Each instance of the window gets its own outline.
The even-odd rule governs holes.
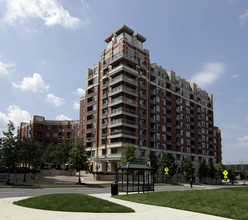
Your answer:
[[[96,114],[95,112],[92,116],[93,121],[95,118],[96,120]]]
[[[97,77],[93,78],[93,84],[96,84],[97,82]]]
[[[95,148],[96,146],[96,142],[92,142],[92,147]]]
[[[162,104],[165,105],[166,104],[165,99],[162,99]]]
[[[111,154],[117,154],[117,148],[111,148]]]
[[[165,108],[162,108],[162,113],[165,114],[166,113]]]
[[[106,149],[102,149],[102,155],[106,155]]]
[[[98,68],[96,66],[94,69],[94,74],[97,74]]]
[[[53,137],[57,137],[58,136],[57,132],[54,132],[53,135]]]
[[[164,144],[162,144],[162,149],[165,150],[166,150],[166,145]]]
[[[80,135],[80,131],[78,131],[77,134],[78,138]]]
[[[93,111],[97,110],[96,109],[96,104],[94,104],[93,107]]]
[[[159,103],[160,103],[160,97],[158,96],[156,96],[156,102]]]
[[[162,140],[165,141],[166,141],[166,135],[162,135]]]
[[[186,152],[189,153],[191,153],[191,149],[190,148],[186,148]]]
[[[159,121],[160,121],[160,115],[156,115],[156,120]]]
[[[156,107],[156,111],[159,112],[160,112],[160,106],[157,105]]]
[[[156,133],[156,139],[159,140],[160,140],[160,133]]]
[[[96,129],[96,123],[93,123],[92,126],[93,129]]]
[[[166,130],[166,126],[164,125],[162,125],[162,131],[165,132]]]
[[[46,132],[46,137],[50,137],[50,133],[48,132]]]
[[[191,145],[191,141],[190,140],[186,140],[186,145],[189,146]]]
[[[95,157],[95,150],[94,150],[92,151],[91,152],[91,157]]]
[[[166,121],[166,119],[163,115],[162,120],[162,122],[165,123]]]

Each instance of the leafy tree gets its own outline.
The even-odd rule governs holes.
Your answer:
[[[71,150],[74,147],[70,144],[70,140],[69,139],[65,139],[64,141],[55,145],[48,145],[48,146],[43,154],[42,159],[43,162],[47,162],[51,164],[54,164],[58,166],[63,165],[68,162],[69,158],[69,154]]]
[[[59,165],[67,163],[69,159],[69,154],[73,147],[73,145],[71,144],[69,139],[65,139],[64,141],[58,144],[58,156],[57,160],[59,163]]]
[[[78,173],[79,171],[79,177],[78,181],[79,185],[81,183],[80,174],[80,170],[87,170],[88,168],[88,161],[89,157],[87,152],[85,148],[81,142],[77,142],[76,147],[71,150],[69,155],[69,164],[71,168],[72,169],[77,171]]]
[[[20,142],[20,148],[19,153],[20,157],[20,161],[24,163],[25,169],[24,176],[24,180],[22,181],[26,182],[26,168],[30,169],[31,164],[32,165],[36,165],[34,166],[37,167],[37,165],[40,161],[41,157],[41,144],[32,137],[24,137]]]
[[[0,141],[0,149],[1,161],[3,164],[7,169],[8,174],[6,183],[9,184],[10,182],[10,170],[14,168],[16,168],[17,163],[19,162],[18,147],[18,140],[14,133],[15,128],[13,122],[11,121],[10,120],[7,126],[8,126],[8,131],[3,131],[3,136]]]
[[[167,153],[163,152],[162,153],[162,154],[159,160],[159,171],[160,173],[164,173],[165,172],[164,170],[167,166],[169,170],[168,173],[171,177],[175,175],[177,168],[176,164],[175,163],[175,159],[172,154]]]
[[[200,178],[204,178],[204,182],[205,184],[205,179],[209,174],[209,169],[208,165],[207,165],[205,160],[203,160],[199,167],[199,176]]]
[[[150,159],[151,166],[154,170],[154,174],[156,174],[158,171],[159,166],[158,161],[159,161],[157,156],[156,155],[154,151],[151,151],[149,155],[149,159]]]
[[[245,186],[245,181],[247,178],[247,173],[245,169],[242,169],[240,172],[240,176],[241,180],[244,180],[244,184]]]
[[[223,173],[225,169],[224,168],[223,164],[221,163],[219,163],[216,168],[216,179],[224,179],[224,174]]]
[[[230,168],[232,169],[228,171],[228,176],[231,181],[232,181],[232,186],[234,183],[234,181],[236,177],[236,174],[233,168]]]
[[[186,158],[182,164],[183,172],[185,177],[189,177],[192,176],[193,172],[193,164],[191,160],[189,159],[191,158]]]
[[[212,159],[209,166],[209,176],[211,179],[211,183],[213,178],[214,179],[216,176],[216,169],[213,164]]]
[[[48,145],[44,152],[42,156],[42,161],[45,162],[52,164],[56,164],[58,163],[57,158],[58,158],[57,155],[57,151],[58,149],[56,145],[51,144],[49,145]]]
[[[121,158],[121,162],[124,163],[132,162],[136,162],[135,152],[135,148],[132,144],[128,143],[126,144],[125,145],[123,150],[123,154]]]

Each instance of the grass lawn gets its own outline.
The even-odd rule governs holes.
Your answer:
[[[54,194],[52,195],[46,195],[35,197],[30,198],[14,202],[14,204],[26,207],[39,209],[57,211],[80,212],[84,212],[113,213],[134,212],[134,210],[130,208],[113,203],[105,200],[90,196],[82,194]]]
[[[115,198],[146,204],[154,205],[159,206],[168,207],[202,213],[236,219],[248,219],[248,187],[239,187],[235,188],[228,188],[208,190],[197,190],[177,191],[155,192],[135,194],[123,195],[115,196]]]

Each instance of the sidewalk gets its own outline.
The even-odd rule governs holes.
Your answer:
[[[104,220],[128,220],[132,219],[139,220],[159,220],[163,219],[176,220],[190,219],[191,220],[227,220],[227,218],[218,217],[209,215],[179,210],[163,207],[153,206],[130,202],[112,198],[110,194],[100,194],[90,195],[100,198],[126,206],[131,208],[136,211],[133,213],[85,213],[68,212],[52,211],[47,211],[35,209],[27,208],[18,206],[11,204],[15,201],[20,200],[26,197],[8,198],[0,199],[0,220],[42,220],[46,219],[59,220],[76,220],[80,219],[87,220],[99,219]]]

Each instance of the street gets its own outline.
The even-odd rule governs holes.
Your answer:
[[[37,196],[41,195],[50,194],[72,193],[92,194],[111,193],[111,189],[110,186],[94,185],[88,185],[90,186],[80,187],[54,187],[48,188],[36,187],[38,188],[30,187],[8,188],[9,187],[3,188],[0,187],[0,198],[15,197]],[[155,191],[169,191],[186,190],[190,190],[190,188],[189,184],[185,184],[187,185],[155,185]],[[220,188],[227,187],[224,185],[193,185],[193,189],[209,189]],[[233,186],[229,185],[228,187],[235,187],[237,186]]]

